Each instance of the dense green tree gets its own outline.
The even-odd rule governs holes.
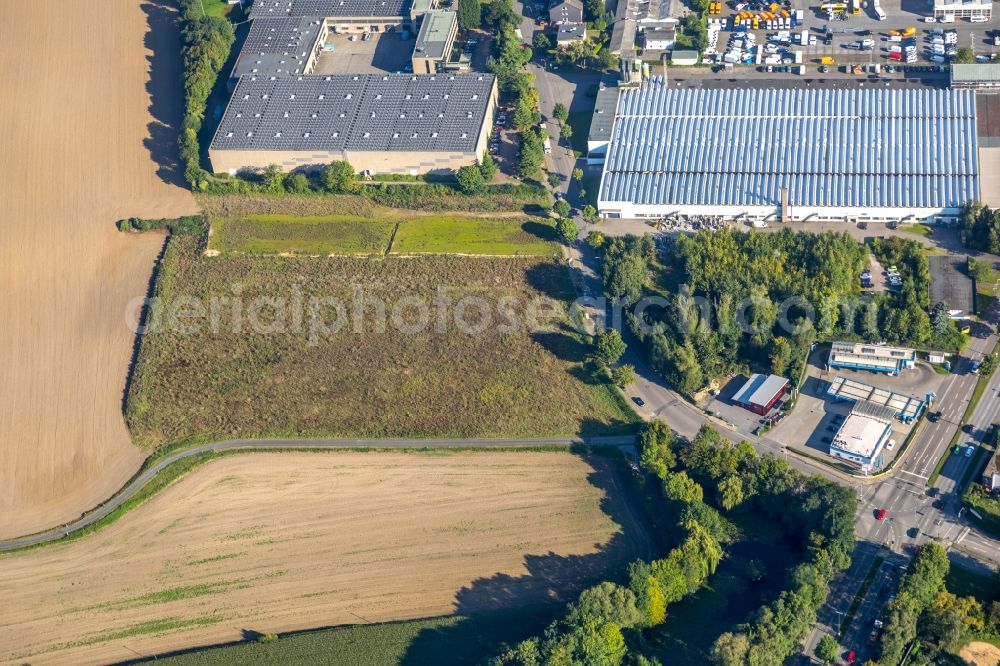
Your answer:
[[[561,217],[556,223],[556,229],[561,241],[565,244],[569,245],[576,241],[579,233],[579,229],[575,221],[570,216],[569,211],[567,211],[565,216]]]
[[[618,361],[627,349],[626,344],[618,330],[611,328],[607,328],[595,337],[593,350],[594,358],[600,363],[606,366],[610,366]]]
[[[493,181],[499,169],[496,162],[492,156],[488,154],[484,154],[479,164],[479,169],[481,173],[484,183],[488,184]]]
[[[560,135],[561,139],[568,141],[572,138],[573,132],[572,126],[568,124],[561,125]]]
[[[552,43],[548,36],[543,31],[539,31],[534,34],[532,42],[534,49],[541,51],[546,51],[552,48]]]
[[[599,220],[598,212],[594,206],[588,203],[583,208],[581,212],[581,216],[589,223],[595,223]]]
[[[357,190],[357,174],[352,166],[347,161],[334,161],[324,167],[321,176],[321,181],[324,188],[327,192],[340,193],[353,192]]]
[[[544,160],[544,154],[541,140],[537,132],[533,130],[522,132],[517,161],[517,168],[518,176],[524,179],[536,177],[539,173],[541,165]]]
[[[567,218],[572,214],[572,209],[569,203],[564,199],[558,199],[553,205],[553,211],[562,218]]]
[[[480,27],[482,19],[482,12],[479,0],[458,0],[457,9],[457,16],[459,28],[464,31],[474,30]]]
[[[951,323],[947,307],[943,302],[938,302],[933,307],[930,314],[930,321],[934,333],[938,335],[943,335],[947,333],[950,327]]]
[[[607,244],[602,269],[605,295],[612,299],[619,299],[630,305],[639,299],[646,284],[649,272],[647,257],[644,255],[641,242],[634,237],[629,238],[614,238]]]
[[[556,102],[553,108],[553,117],[560,123],[565,123],[568,119],[569,114],[566,106],[560,102]]]
[[[830,664],[834,662],[838,659],[840,648],[838,641],[832,636],[828,634],[824,634],[819,643],[816,650],[816,656],[826,664]]]
[[[468,165],[460,168],[456,174],[456,178],[460,191],[465,194],[474,194],[482,191],[485,185],[483,176],[481,170],[476,166]]]
[[[578,182],[582,181],[584,174],[582,168],[577,167],[572,170],[571,178]]]
[[[304,194],[311,191],[309,178],[301,173],[295,173],[293,174],[289,174],[285,177],[284,186],[287,191],[297,194]]]
[[[667,477],[667,473],[674,468],[676,461],[674,450],[677,442],[674,433],[664,421],[658,419],[649,422],[640,432],[638,440],[641,466],[649,473],[664,481]]]
[[[621,627],[630,628],[637,625],[642,621],[642,617],[636,605],[636,596],[632,590],[610,582],[603,582],[582,592],[576,602],[570,605],[566,620],[575,624],[581,624],[587,619],[592,618],[614,623]]]
[[[695,481],[688,476],[686,472],[682,471],[668,474],[663,484],[663,491],[666,498],[672,501],[690,504],[703,501],[704,492],[702,487]]]
[[[623,364],[613,368],[611,372],[612,382],[620,388],[625,389],[636,381],[636,375],[635,366],[628,364]]]
[[[887,666],[895,666],[900,663],[907,646],[917,637],[917,622],[920,612],[919,604],[913,595],[905,591],[899,593],[896,598],[889,604],[887,617],[879,645],[879,662]]]
[[[922,634],[933,638],[943,647],[957,648],[959,640],[971,632],[982,631],[985,625],[985,618],[982,605],[973,597],[959,597],[947,591],[941,591],[933,600],[925,612],[922,622]]]
[[[957,49],[954,62],[958,64],[970,64],[975,62],[975,57],[972,48],[966,46]]]
[[[592,230],[587,234],[586,243],[595,250],[599,250],[605,244],[606,238],[602,232],[596,230]]]
[[[742,480],[739,476],[734,475],[726,478],[719,482],[717,494],[719,507],[720,505],[723,510],[728,511],[734,508],[743,502],[744,498],[744,492]]]

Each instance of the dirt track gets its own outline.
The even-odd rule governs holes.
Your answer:
[[[121,400],[133,339],[123,317],[128,300],[144,293],[162,238],[118,235],[112,223],[126,215],[174,215],[197,210],[191,194],[170,182],[174,135],[166,126],[179,119],[179,64],[176,28],[169,23],[170,11],[148,2],[109,1],[48,4],[0,2],[0,68],[5,78],[5,93],[0,96],[0,196],[3,207],[3,230],[0,236],[0,349],[5,350],[0,367],[0,537],[24,534],[70,519],[110,495],[137,469],[142,456],[130,442],[121,414]]]
[[[603,457],[584,459],[567,453],[437,452],[420,453],[255,453],[226,457],[207,464],[105,530],[80,540],[0,558],[0,662],[73,663],[107,662],[213,642],[238,640],[243,630],[274,632],[327,625],[430,616],[537,602],[606,575],[608,564],[620,565],[646,553],[646,536],[621,501],[620,484]]]

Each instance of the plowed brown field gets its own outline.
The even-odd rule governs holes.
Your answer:
[[[144,293],[163,238],[118,235],[112,223],[127,215],[161,216],[195,212],[192,195],[173,183],[174,134],[168,126],[178,123],[181,99],[177,28],[171,23],[172,10],[155,2],[104,0],[97,2],[0,2],[0,71],[5,79],[0,97],[0,371],[0,537],[11,537],[45,528],[74,517],[109,496],[136,470],[143,456],[130,442],[121,414],[121,400],[134,338],[123,316],[129,300]]]
[[[105,663],[207,643],[239,640],[245,631],[268,632],[479,611],[563,598],[634,558],[651,556],[648,536],[624,494],[624,482],[608,459],[555,452],[433,452],[417,453],[255,453],[224,457],[206,464],[109,527],[83,539],[0,558],[0,661],[54,664]]]

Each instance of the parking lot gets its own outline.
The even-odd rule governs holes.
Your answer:
[[[356,41],[352,41],[350,35],[331,33],[327,39],[325,48],[317,60],[314,71],[317,74],[355,74],[388,73],[412,71],[411,60],[413,45],[413,36],[403,42],[400,32],[370,33],[369,40],[364,40],[362,36],[354,35]]]
[[[733,402],[733,397],[750,377],[738,375],[729,380],[719,391],[718,395],[712,396],[702,405],[703,409],[713,413],[740,432],[749,435],[753,433],[770,418],[774,418],[780,413],[780,406],[783,402],[784,398],[770,411],[768,415],[762,416],[748,410]]]
[[[917,74],[932,81],[937,77],[947,81],[947,71],[944,66],[962,47],[971,47],[974,55],[984,59],[1000,52],[1000,46],[994,46],[993,37],[1000,34],[1000,18],[995,17],[984,23],[973,23],[966,19],[959,19],[951,23],[926,23],[925,18],[933,14],[933,4],[927,0],[886,0],[879,5],[886,15],[886,20],[878,21],[871,3],[858,14],[844,13],[844,20],[832,19],[816,5],[802,11],[802,20],[789,28],[790,43],[780,62],[763,63],[763,58],[748,65],[735,65],[735,71],[753,72],[772,77],[794,76],[778,72],[785,68],[794,72],[794,52],[801,50],[805,76],[815,76],[818,68],[825,62],[823,76],[845,76],[857,78],[858,73],[843,67],[857,65],[865,66],[863,73],[889,81],[911,79]],[[716,46],[718,66],[714,73],[734,74],[734,69],[722,70],[722,58],[732,33],[732,17],[737,14],[734,1],[710,20],[724,22],[725,29],[719,34]],[[915,59],[908,63],[902,43],[890,41],[889,31],[900,31],[912,27]],[[754,35],[756,45],[766,45],[768,35],[776,35],[777,28],[768,30],[762,26],[757,31],[748,26],[747,32]],[[952,38],[939,35],[942,44],[933,44],[932,40],[939,31],[954,31]],[[875,71],[874,64],[891,66],[891,72]],[[899,61],[890,60],[890,52],[900,48]],[[685,76],[684,68],[672,68],[671,75]],[[863,50],[853,47],[870,39],[870,48]],[[796,13],[788,3],[785,8],[794,18]],[[767,71],[767,64],[774,65],[771,72]],[[806,34],[805,44],[801,43],[804,30]],[[829,30],[829,44],[825,38]]]

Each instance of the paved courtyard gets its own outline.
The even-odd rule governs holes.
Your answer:
[[[917,367],[897,377],[867,372],[839,369],[826,370],[829,348],[828,344],[817,347],[810,357],[805,379],[794,410],[769,433],[770,437],[790,447],[808,450],[815,454],[828,455],[830,443],[841,422],[851,411],[853,403],[836,400],[827,396],[827,390],[833,378],[840,376],[901,394],[910,395],[922,399],[928,391],[937,391],[946,376],[937,374],[927,363],[918,362]],[[885,464],[890,462],[914,426],[894,419],[891,438],[896,444],[892,449],[884,452]]]
[[[357,41],[351,41],[349,35],[330,33],[325,43],[335,50],[322,52],[316,62],[314,74],[361,74],[405,72],[411,65],[411,57],[413,49],[413,36],[403,42],[400,32],[388,32],[384,33],[373,33],[367,42],[357,35]]]

